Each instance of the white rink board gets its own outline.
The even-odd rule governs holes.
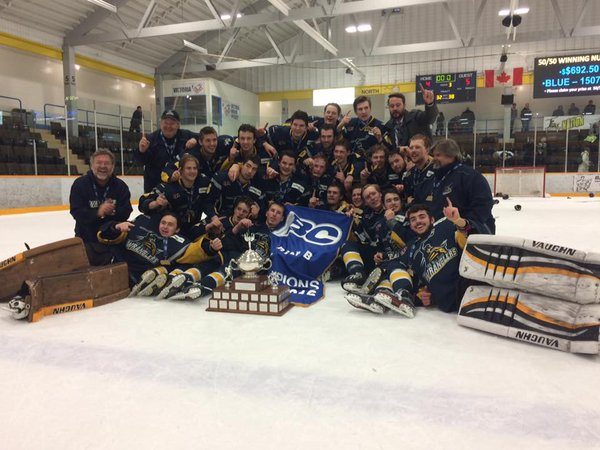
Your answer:
[[[600,447],[600,358],[574,355],[511,340],[458,326],[454,315],[420,309],[413,321],[392,315],[381,317],[351,308],[344,300],[338,284],[328,283],[325,300],[309,308],[295,308],[281,318],[205,312],[207,298],[193,303],[128,299],[87,311],[47,317],[34,324],[15,321],[0,310],[0,440],[2,449],[163,449],[186,448],[237,449],[395,449],[403,448],[476,449],[530,448],[535,449],[591,449]],[[493,210],[498,219],[498,232],[600,252],[600,199],[522,199],[501,200]],[[0,216],[0,260],[21,251],[25,241],[34,246],[72,236],[73,223],[67,212]],[[518,202],[523,208],[519,213],[513,208]]]

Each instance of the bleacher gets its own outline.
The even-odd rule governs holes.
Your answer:
[[[86,164],[89,164],[90,157],[96,149],[94,134],[94,126],[79,125],[78,130],[79,137],[69,137],[69,146],[73,153],[82,158]],[[138,145],[140,134],[123,130],[123,158],[125,174],[130,175],[136,175],[143,174],[143,167],[135,163],[134,158],[134,150]],[[115,172],[120,173],[121,160],[120,139],[119,130],[110,128],[98,127],[98,148],[107,149],[111,151],[115,157]],[[65,141],[65,132],[60,123],[55,122],[51,122],[51,131],[54,136],[62,141]]]
[[[54,148],[49,148],[47,143],[42,138],[40,133],[30,131],[22,121],[9,117],[4,117],[3,123],[0,127],[0,175],[35,175],[35,158],[37,158],[37,174],[42,175],[64,175],[68,173],[67,166],[58,149]],[[76,166],[71,166],[71,174],[77,174]],[[34,141],[36,149],[34,157]]]

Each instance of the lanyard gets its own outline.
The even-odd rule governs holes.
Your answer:
[[[169,157],[169,160],[173,160],[173,156],[176,149],[177,143],[177,136],[174,137],[174,140],[172,144],[168,144],[162,132],[160,134],[166,150]]]
[[[94,193],[95,196],[99,203],[99,205],[105,202],[107,198],[109,191],[109,186],[108,182],[104,191],[102,198],[100,198],[96,184],[93,180],[92,182],[92,186]]]
[[[438,181],[435,180],[435,176],[434,178],[433,187],[433,191],[435,191],[439,188],[441,184],[449,174],[462,165],[463,164],[458,164],[455,166],[450,170]]]
[[[163,238],[163,258],[165,261],[168,257],[168,246],[169,238]]]
[[[295,154],[298,154],[304,142],[304,139],[306,135],[306,133],[301,137],[297,143],[294,140],[291,133],[291,129],[290,128],[289,135],[289,139],[291,146],[294,151]]]

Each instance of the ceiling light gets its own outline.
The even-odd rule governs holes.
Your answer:
[[[357,27],[353,25],[346,27],[345,30],[348,33],[356,33],[357,31]]]
[[[117,13],[117,7],[114,5],[104,0],[88,0],[88,2],[95,4],[114,13]]]
[[[518,8],[514,10],[513,14],[519,15],[522,14],[526,14],[530,11],[528,7],[521,7],[523,8]],[[500,16],[506,16],[510,14],[510,9],[503,9],[498,12],[499,17]]]
[[[208,50],[193,43],[186,40],[183,40],[183,45],[194,50],[204,54],[208,54]]]
[[[361,32],[365,32],[373,30],[370,24],[362,24],[357,26],[357,31]]]
[[[242,16],[242,14],[241,13],[237,13],[236,17],[239,18],[243,17]]]
[[[221,15],[220,18],[223,20],[227,20],[231,19],[231,15],[227,14],[223,14],[225,15]]]
[[[142,82],[141,84],[140,82],[141,87],[144,88],[146,87],[146,84]]]
[[[77,71],[80,70],[81,66],[79,64],[75,64],[75,68]]]

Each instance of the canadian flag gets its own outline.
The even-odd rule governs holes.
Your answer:
[[[515,86],[523,84],[523,67],[517,67],[512,70],[512,76],[505,71],[485,70],[485,87],[488,88],[496,86]]]

